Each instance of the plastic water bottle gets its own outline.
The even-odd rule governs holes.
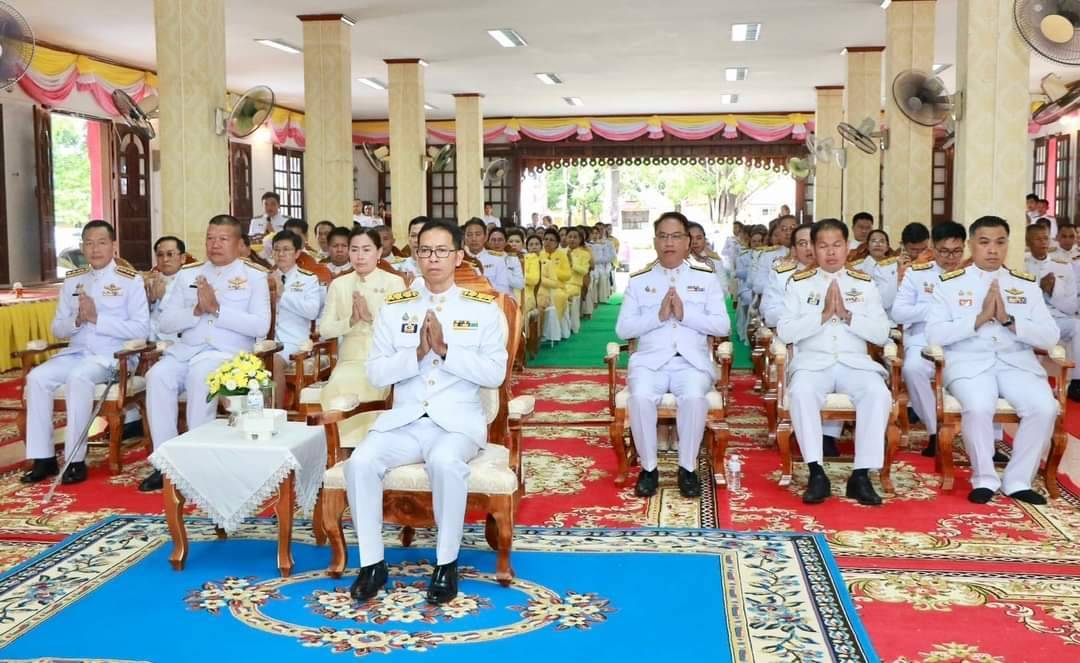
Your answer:
[[[729,457],[727,464],[727,474],[729,491],[737,491],[741,489],[741,460],[736,454]]]
[[[263,395],[261,387],[257,380],[253,379],[247,384],[246,407],[246,412],[257,416],[261,416],[263,411],[264,406]]]

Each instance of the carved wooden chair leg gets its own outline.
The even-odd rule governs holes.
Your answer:
[[[489,513],[486,518],[484,535],[485,533],[485,539],[489,546],[494,550],[498,551],[498,525],[494,515]]]
[[[886,433],[886,446],[884,463],[879,475],[883,489],[886,493],[893,494],[895,492],[891,478],[891,471],[894,460],[899,449],[901,432],[894,419],[888,427]]]
[[[330,490],[324,492],[322,506],[323,512],[322,517],[331,550],[331,560],[327,573],[334,578],[340,578],[345,570],[347,562],[347,546],[341,521],[346,508],[347,499],[345,490]]]
[[[322,504],[324,499],[323,495],[324,491],[320,488],[314,509],[312,520],[313,533],[316,546],[323,546],[327,541],[327,534],[323,516]]]
[[[777,442],[781,456],[782,472],[779,481],[780,486],[785,487],[791,484],[792,478],[792,467],[791,438],[792,432],[790,424],[786,422],[779,425],[777,431]]]
[[[122,471],[121,448],[123,439],[124,417],[124,413],[122,409],[117,412],[109,412],[107,415],[107,424],[109,431],[109,466],[111,474],[117,474]]]
[[[1065,451],[1067,440],[1067,435],[1063,429],[1059,418],[1059,420],[1052,439],[1052,443],[1049,455],[1046,462],[1045,473],[1045,482],[1047,491],[1050,497],[1055,499],[1061,496],[1057,476],[1059,465]]]
[[[955,483],[953,453],[953,442],[957,431],[954,423],[939,429],[938,435],[937,458],[940,469],[942,480],[942,490],[948,492],[952,490]]]
[[[727,448],[729,441],[729,430],[726,423],[719,423],[713,432],[715,443],[712,460],[715,484],[718,486],[727,486],[726,467],[725,463]]]
[[[625,416],[624,411],[617,410],[613,420],[609,427],[609,434],[614,452],[616,456],[617,466],[617,471],[615,479],[615,484],[621,486],[626,482],[629,470],[629,466],[627,450],[624,436],[625,434]]]
[[[497,544],[496,549],[497,553],[496,580],[504,587],[509,586],[513,580],[514,574],[510,561],[514,529],[512,496],[502,496],[495,499],[493,514],[497,531]]]

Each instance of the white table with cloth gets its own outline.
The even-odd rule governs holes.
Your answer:
[[[313,520],[316,541],[320,543],[326,539],[316,507],[326,465],[326,446],[324,429],[297,422],[286,422],[269,441],[249,440],[239,428],[229,427],[226,420],[219,419],[198,427],[162,444],[150,457],[150,462],[163,473],[165,511],[174,545],[170,560],[174,569],[182,570],[188,554],[188,542],[183,517],[184,503],[189,500],[208,514],[222,538],[237,529],[245,519],[256,514],[264,503],[277,492],[278,497],[275,509],[278,520],[278,566],[282,576],[287,578],[293,565],[290,547],[294,507],[298,504],[305,516],[315,513]]]

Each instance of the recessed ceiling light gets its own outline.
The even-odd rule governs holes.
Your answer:
[[[542,82],[549,85],[559,85],[563,82],[559,76],[553,73],[545,73],[541,72],[534,75]]]
[[[341,22],[351,27],[356,26],[356,20],[349,16],[345,15],[340,15],[339,19]]]
[[[292,45],[280,39],[258,38],[253,41],[262,45],[286,52],[292,54],[298,54],[302,52],[300,48]]]
[[[377,79],[364,77],[365,78],[359,78],[356,80],[362,84],[377,90],[386,90],[387,88],[386,84]]]
[[[756,41],[759,39],[761,30],[761,23],[738,23],[731,26],[731,39],[736,42],[745,41]]]
[[[500,29],[488,29],[488,34],[503,47],[510,48],[526,46],[528,44],[523,37],[514,30],[509,28],[504,28]]]
[[[739,96],[736,94],[721,94],[719,100],[721,104],[734,104],[738,102]]]
[[[746,80],[748,73],[748,67],[742,66],[740,67],[730,67],[725,69],[725,77],[727,81],[741,81]]]
[[[892,0],[881,0],[880,7],[880,8],[885,9],[887,9],[891,4]]]
[[[581,99],[577,97],[564,97],[564,101],[569,105],[574,106],[580,106],[584,104]]]
[[[429,103],[425,103],[424,106],[425,110],[431,111],[436,110],[439,108]]]
[[[935,75],[939,74],[945,71],[950,68],[951,68],[952,64],[934,64],[931,72]]]

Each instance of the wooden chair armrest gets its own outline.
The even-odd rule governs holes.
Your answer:
[[[307,418],[307,426],[333,426],[358,414],[388,410],[392,407],[388,398],[384,400],[360,402],[348,410],[327,410],[309,414]]]
[[[125,362],[132,358],[138,358],[141,360],[147,349],[147,345],[142,346],[137,348],[123,349],[115,353],[114,354],[114,358],[121,362]]]
[[[70,344],[66,341],[63,341],[55,343],[49,344],[42,348],[38,349],[26,349],[10,353],[12,358],[20,359],[24,357],[32,358],[37,355],[65,348]]]

